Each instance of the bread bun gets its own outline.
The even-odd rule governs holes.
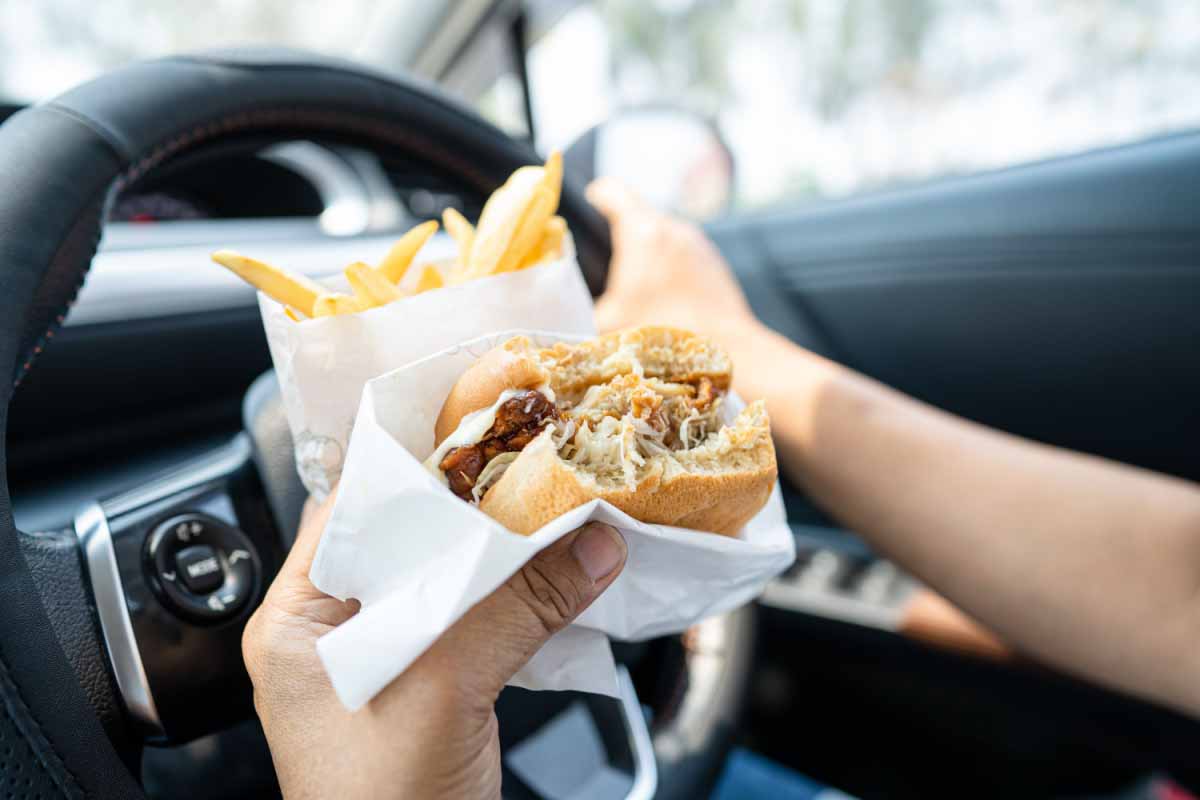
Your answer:
[[[520,342],[529,343],[525,337],[517,337],[488,352],[463,374],[451,389],[435,423],[435,446],[441,444],[458,426],[463,418],[469,414],[492,405],[504,390],[511,389],[530,389],[546,384],[549,376],[536,360],[528,357]]]
[[[707,376],[719,390],[726,390],[731,382],[732,366],[726,353],[708,339],[684,330],[666,327],[647,326],[612,333],[579,343],[558,343],[552,347],[534,351],[537,362],[550,373],[552,387],[557,394],[572,396],[593,385],[604,383],[619,375],[640,371],[644,377],[691,382]]]
[[[734,536],[767,503],[777,478],[776,459],[764,405],[760,400],[744,409],[729,427],[723,428],[717,442],[675,454],[683,470],[669,470],[664,457],[656,457],[634,486],[606,483],[584,469],[577,468],[559,458],[549,430],[527,446],[481,500],[480,509],[514,532],[528,535],[569,510],[594,499],[603,499],[638,520]]]
[[[561,514],[592,499],[603,499],[639,520],[734,535],[764,506],[776,482],[777,470],[767,414],[762,402],[747,407],[727,426],[720,422],[721,397],[730,384],[732,368],[728,356],[708,339],[674,328],[646,327],[604,335],[588,341],[537,349],[525,336],[514,337],[484,356],[461,376],[447,398],[434,428],[439,446],[470,413],[493,406],[505,390],[540,389],[556,402],[560,415],[529,443],[510,448],[504,462],[468,478],[483,511],[517,533],[530,534]],[[426,465],[436,472],[437,452]]]
[[[606,383],[616,376],[635,372],[634,361],[640,364],[643,376],[689,382],[707,376],[718,390],[726,390],[730,384],[732,369],[728,356],[707,339],[684,330],[664,327],[643,327],[608,334],[579,343],[561,343],[549,348],[536,348],[525,335],[513,337],[485,355],[462,375],[452,388],[435,423],[435,444],[439,444],[456,429],[466,415],[489,406],[507,389],[528,389],[547,385],[557,397],[573,400],[590,386]]]

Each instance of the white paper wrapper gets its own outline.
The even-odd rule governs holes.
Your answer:
[[[786,569],[794,559],[794,545],[778,487],[765,507],[736,538],[638,522],[605,502],[595,501],[576,508],[527,537],[514,534],[454,495],[423,468],[422,461],[434,450],[434,421],[453,383],[478,357],[518,331],[477,338],[370,381],[365,388],[337,501],[309,574],[318,589],[340,598],[359,598],[363,611],[319,640],[317,649],[340,699],[351,710],[363,705],[413,662],[439,635],[546,546],[590,519],[606,522],[623,531],[629,554],[622,574],[578,620],[548,643],[511,683],[533,689],[572,689],[615,695],[616,674],[605,634],[621,639],[642,639],[681,631],[705,617],[733,609],[758,595],[769,579]],[[524,332],[541,345],[583,337]],[[730,419],[743,404],[731,395],[724,407]]]
[[[340,476],[355,415],[366,381],[430,354],[485,333],[517,327],[537,328],[586,335],[594,333],[591,296],[584,282],[568,236],[562,260],[424,293],[356,314],[295,322],[286,316],[282,305],[260,293],[259,303],[270,350],[295,446],[297,466],[303,484],[319,500],[324,498]],[[324,281],[330,288],[346,291],[343,279]],[[416,264],[409,271],[419,273],[423,266]]]

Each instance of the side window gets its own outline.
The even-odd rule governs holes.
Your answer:
[[[1200,50],[1196,46],[1200,5],[1166,0],[1031,3],[1020,0],[806,0],[705,2],[701,0],[593,0],[545,21],[534,17],[534,39],[527,56],[539,148],[561,147],[618,109],[649,104],[682,106],[714,120],[737,163],[733,208],[767,207],[846,195],[949,175],[970,173],[1131,141],[1200,125]],[[484,111],[515,128],[520,86],[507,74],[483,95]]]

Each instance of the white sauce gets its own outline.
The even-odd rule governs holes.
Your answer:
[[[449,484],[439,465],[451,449],[479,442],[493,426],[499,407],[507,400],[526,391],[525,389],[507,389],[501,393],[492,406],[472,412],[464,417],[455,431],[446,438],[422,465],[444,484]],[[547,386],[535,389],[548,397],[553,403],[553,394]]]

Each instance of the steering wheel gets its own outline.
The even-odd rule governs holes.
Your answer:
[[[15,529],[6,475],[0,502],[0,767],[15,787],[10,797],[142,797],[136,772],[141,745],[148,741],[186,741],[251,715],[250,690],[240,659],[240,632],[284,554],[303,498],[273,377],[268,373],[247,396],[247,431],[218,453],[81,511],[73,531],[30,534]],[[0,365],[12,365],[2,408],[64,319],[95,254],[109,206],[120,193],[166,167],[229,148],[305,138],[341,142],[418,164],[431,175],[482,200],[519,166],[538,162],[535,153],[428,86],[374,72],[348,62],[285,50],[240,50],[169,58],[130,65],[14,116],[0,128],[0,173],[6,190],[0,198]],[[655,731],[659,770],[678,768],[669,793],[686,797],[709,768],[709,750],[726,739],[745,686],[752,640],[751,617],[740,611],[721,620],[722,647],[734,653],[723,672],[709,664],[704,697],[683,686]],[[560,205],[575,237],[579,261],[593,293],[603,286],[610,251],[606,225],[568,181]],[[206,593],[184,587],[171,559],[185,546],[221,551],[224,583]],[[687,730],[670,725],[686,718]]]

